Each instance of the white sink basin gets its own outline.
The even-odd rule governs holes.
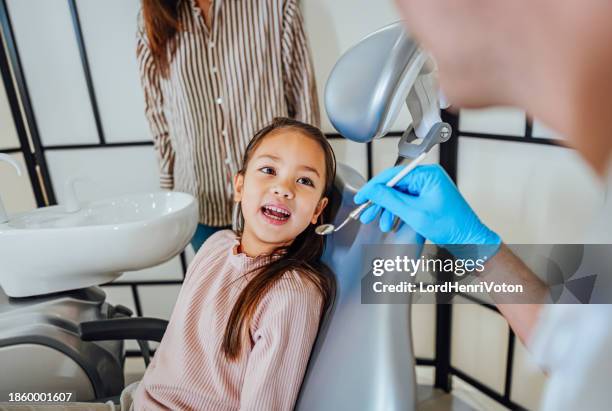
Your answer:
[[[161,264],[181,252],[193,236],[197,223],[197,202],[191,195],[178,192],[159,192],[124,196],[117,198],[82,204],[79,212],[66,213],[63,206],[57,206],[42,208],[25,213],[12,215],[7,223],[0,224],[0,285],[10,297],[23,297],[44,294],[106,283],[116,278],[126,271],[137,270]]]

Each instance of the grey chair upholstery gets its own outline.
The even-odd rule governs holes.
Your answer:
[[[298,401],[295,409],[300,411],[351,410],[355,411],[396,410],[408,411],[416,408],[416,396],[415,366],[410,330],[410,304],[361,304],[361,283],[364,272],[361,257],[363,244],[423,244],[423,239],[405,225],[396,233],[383,234],[375,224],[365,225],[353,221],[349,226],[327,238],[324,262],[334,271],[337,287],[336,297],[333,306],[324,317],[309,363]],[[339,222],[354,208],[353,195],[366,182],[354,169],[340,164],[338,168],[333,202],[336,207],[334,222]]]

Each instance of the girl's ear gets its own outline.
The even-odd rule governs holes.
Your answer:
[[[316,208],[312,218],[311,221],[312,224],[316,224],[319,217],[325,208],[328,203],[328,199],[327,197],[323,197],[319,202]]]
[[[234,199],[233,197],[234,202],[240,202],[242,199],[243,190],[244,182],[244,175],[240,173],[237,173],[234,177]]]

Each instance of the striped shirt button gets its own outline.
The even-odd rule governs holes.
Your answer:
[[[222,98],[218,97],[220,98],[218,98],[214,101],[216,101],[216,104],[221,105],[223,101]]]
[[[213,73],[217,73],[217,69],[214,65],[211,69],[212,74]]]
[[[226,157],[225,162],[225,164],[229,164],[227,165],[231,164],[231,159],[228,157]]]
[[[214,42],[210,41],[208,45],[209,45],[209,48],[214,48],[215,45]]]

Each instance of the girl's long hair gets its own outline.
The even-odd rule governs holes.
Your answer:
[[[222,344],[222,350],[228,359],[233,360],[237,359],[241,352],[242,342],[248,334],[250,323],[260,301],[276,282],[286,273],[290,271],[295,271],[306,280],[315,285],[322,296],[324,301],[323,314],[327,309],[335,295],[335,281],[331,271],[320,259],[324,250],[324,237],[315,233],[316,224],[311,224],[295,238],[291,245],[275,250],[281,255],[276,259],[271,259],[269,263],[256,271],[254,276],[241,292],[230,314]],[[243,159],[242,167],[238,173],[244,176],[251,156],[263,139],[272,132],[279,129],[288,128],[296,130],[319,143],[325,154],[326,175],[325,188],[322,195],[331,199],[332,190],[336,169],[336,162],[332,148],[323,133],[316,127],[294,120],[286,118],[275,118],[272,123],[260,130],[252,139],[246,149]],[[239,202],[235,210],[239,223],[234,228],[239,237],[242,233],[243,220]],[[331,208],[329,203],[319,219],[321,223],[329,221],[329,216]]]
[[[183,0],[142,0],[142,13],[146,34],[156,68],[162,77],[167,77],[170,62],[175,53],[177,44],[174,40],[175,35],[181,28],[179,22],[179,6]]]

